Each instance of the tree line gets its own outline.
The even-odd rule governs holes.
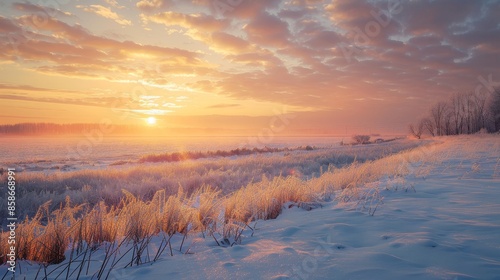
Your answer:
[[[471,92],[455,93],[446,101],[442,101],[437,103],[432,106],[426,116],[416,122],[409,125],[409,131],[411,135],[417,138],[421,138],[422,134],[427,133],[433,136],[468,134],[472,134],[480,131],[491,132],[489,133],[500,131],[500,88],[497,88],[492,91],[486,93],[481,91]]]
[[[29,135],[78,135],[86,132],[100,129],[101,124],[97,123],[71,123],[67,124],[45,123],[17,123],[19,124],[5,125],[0,125],[0,134]],[[114,134],[124,134],[141,132],[142,128],[134,125],[113,125],[112,129]]]

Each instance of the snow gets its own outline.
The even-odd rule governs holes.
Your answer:
[[[500,143],[498,136],[445,137],[438,140],[444,143],[428,147],[429,159],[410,164],[411,172],[403,181],[388,177],[367,185],[366,188],[378,188],[384,200],[373,216],[350,204],[333,201],[323,203],[323,207],[308,211],[294,207],[286,208],[276,220],[256,221],[254,232],[246,230],[241,244],[230,247],[218,247],[213,239],[191,236],[183,249],[184,253],[189,246],[189,254],[183,254],[175,246],[173,257],[165,253],[157,262],[112,270],[108,279],[130,280],[135,279],[500,279]],[[39,267],[23,264],[23,276],[32,280]],[[181,237],[177,236],[173,244],[179,244]],[[7,267],[1,266],[0,271],[2,276]],[[157,246],[159,239],[153,241],[151,246]],[[104,252],[97,251],[95,260]],[[93,279],[88,275],[79,279]]]

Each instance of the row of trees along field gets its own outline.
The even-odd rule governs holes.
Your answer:
[[[415,123],[409,125],[409,131],[412,136],[419,138],[425,133],[435,136],[466,134],[476,133],[480,131],[495,132],[500,130],[500,87],[490,92],[486,93],[481,91],[477,92],[457,93],[452,95],[448,101],[444,101],[434,104],[426,115]]]

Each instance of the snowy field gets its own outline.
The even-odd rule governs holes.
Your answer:
[[[191,249],[195,254],[163,259],[160,263],[140,268],[118,270],[114,275],[119,279],[334,279],[500,279],[500,142],[498,137],[462,137],[457,140],[453,138],[441,139],[445,143],[420,151],[429,155],[427,162],[411,164],[414,170],[404,181],[386,179],[369,185],[381,189],[385,202],[372,217],[347,205],[335,202],[325,203],[322,208],[309,211],[293,208],[286,210],[276,220],[258,221],[253,237],[245,237],[242,245],[225,248],[214,247],[201,241]],[[416,193],[412,190],[404,191],[407,186],[414,186]]]
[[[139,279],[500,279],[500,137],[496,136],[467,136],[436,139],[434,143],[391,158],[400,162],[397,168],[359,186],[337,190],[317,208],[307,211],[292,204],[285,204],[283,212],[276,219],[254,221],[242,234],[241,243],[233,246],[218,246],[213,239],[194,234],[186,239],[183,249],[179,250],[182,236],[175,235],[172,240],[173,256],[166,253],[153,262],[153,256],[140,265],[124,268],[129,260],[126,247],[120,249],[125,257],[110,271],[104,271],[101,278],[126,280]],[[43,279],[46,274],[49,279],[76,279],[77,258],[68,270],[67,262],[41,269],[38,265],[24,261],[19,263],[15,279]],[[97,279],[96,272],[102,264],[105,252],[102,248],[95,251],[78,279]],[[147,250],[152,255],[161,245],[161,237],[154,237]],[[1,275],[10,280],[6,265],[0,268]],[[366,163],[357,167],[364,170]],[[314,178],[307,182],[314,185]],[[385,165],[384,158],[378,164]],[[66,259],[70,259],[68,250]]]
[[[156,154],[168,152],[230,150],[240,148],[258,148],[269,147],[273,148],[296,147],[302,145],[309,145],[322,148],[338,146],[341,141],[349,140],[349,137],[274,137],[262,139],[255,137],[142,137],[123,136],[105,137],[97,139],[89,139],[83,136],[79,137],[0,137],[0,163],[6,166],[15,166],[17,170],[46,172],[55,171],[70,171],[78,169],[95,169],[104,168],[117,161],[134,161],[147,154]],[[384,136],[389,139],[394,136]]]
[[[117,148],[113,151],[98,153],[99,159],[94,162],[90,159],[85,159],[86,163],[74,162],[69,171],[64,168],[68,163],[60,164],[56,158],[64,155],[66,149],[56,149],[61,143],[57,142],[52,146],[46,144],[43,154],[52,151],[52,155],[42,162],[32,163],[0,163],[3,166],[14,167],[18,173],[16,180],[23,190],[17,193],[16,200],[18,214],[21,218],[26,215],[33,216],[41,205],[49,200],[52,202],[50,210],[55,210],[69,196],[73,204],[87,204],[92,206],[103,200],[107,203],[116,205],[123,196],[122,188],[149,201],[157,190],[165,190],[168,195],[176,194],[180,185],[186,192],[191,193],[204,185],[216,186],[224,196],[251,183],[259,182],[265,176],[270,179],[280,176],[292,176],[302,179],[316,177],[330,169],[344,167],[356,161],[361,162],[376,159],[424,144],[429,141],[417,141],[405,139],[368,145],[342,146],[330,138],[313,139],[295,138],[281,138],[281,140],[275,139],[278,147],[294,148],[310,144],[314,146],[314,150],[296,150],[268,153],[255,153],[248,155],[202,158],[195,160],[184,160],[176,162],[138,163],[139,158],[151,153],[151,147],[142,142],[129,144],[137,146],[137,155],[125,157],[125,147]],[[122,154],[125,164],[108,166],[112,154]],[[0,194],[0,215],[5,214],[7,198],[5,192]],[[229,143],[226,150],[223,142],[206,146],[227,151],[232,147]],[[0,172],[0,180],[7,181],[7,172]],[[240,138],[227,139],[235,145]],[[202,144],[192,140],[201,150]],[[26,149],[35,150],[33,146],[25,146]],[[165,143],[165,150],[173,148]]]

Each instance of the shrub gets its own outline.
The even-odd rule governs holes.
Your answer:
[[[368,135],[355,135],[351,137],[355,144],[368,144],[370,139],[370,136]]]

